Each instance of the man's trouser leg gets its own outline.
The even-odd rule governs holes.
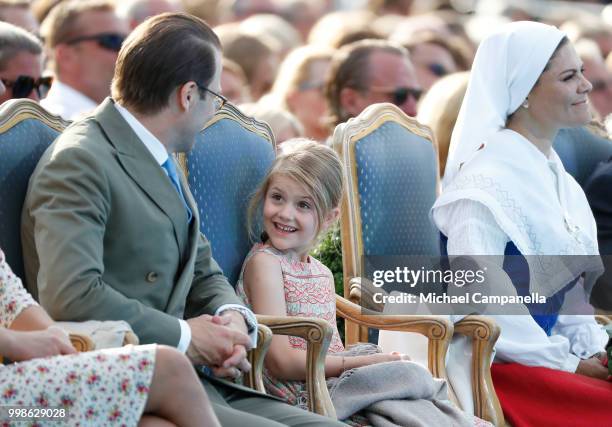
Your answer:
[[[278,427],[282,426],[299,427],[341,427],[346,425],[338,421],[300,409],[278,400],[265,397],[222,386],[216,387],[203,378],[202,381],[217,416],[223,427]]]

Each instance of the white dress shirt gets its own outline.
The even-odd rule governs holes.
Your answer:
[[[167,150],[161,142],[125,108],[115,102],[115,107],[155,159],[162,170],[167,173],[161,166],[169,157]],[[215,315],[219,315],[226,310],[232,310],[237,311],[244,317],[248,328],[252,346],[255,347],[257,343],[257,321],[255,316],[252,311],[243,306],[235,304],[224,304],[216,310]],[[178,351],[186,352],[191,340],[191,330],[189,325],[184,319],[178,319],[181,330],[181,337],[177,347]]]
[[[60,116],[66,120],[74,120],[94,110],[99,105],[95,101],[68,85],[63,83],[55,78],[45,98],[40,101],[41,106],[52,113]]]

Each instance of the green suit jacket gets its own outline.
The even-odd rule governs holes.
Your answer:
[[[176,346],[180,338],[180,327],[177,318],[188,318],[207,313],[211,314],[225,303],[242,304],[212,256],[209,243],[200,232],[198,210],[185,180],[181,175],[183,191],[195,217],[188,225],[185,209],[176,190],[163,170],[116,109],[111,99],[107,99],[87,118],[70,126],[45,152],[31,178],[22,215],[22,234],[27,286],[55,320],[127,320],[143,343],[158,343]]]

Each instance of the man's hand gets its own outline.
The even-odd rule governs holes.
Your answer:
[[[222,312],[219,316],[214,316],[224,320],[224,325],[225,324],[233,329],[245,333],[243,334],[248,334],[248,329],[244,318],[240,312],[229,309],[231,310],[226,310]]]
[[[194,364],[203,364],[214,368],[218,367],[223,368],[226,361],[230,360],[226,368],[233,368],[236,364],[231,363],[236,360],[243,360],[246,355],[246,349],[244,352],[244,356],[240,357],[240,350],[237,356],[235,346],[246,348],[250,347],[250,340],[246,333],[236,329],[232,324],[232,318],[228,316],[218,316],[200,315],[202,316],[186,320],[191,329],[192,338],[187,351],[187,356],[191,359]]]
[[[66,355],[76,353],[76,351],[70,342],[68,335],[58,327],[52,326],[45,330],[24,332],[20,331],[13,331],[6,329],[2,331],[2,339],[4,344],[1,353],[13,361],[24,361],[36,358],[46,357],[58,355]]]
[[[219,366],[213,367],[213,372],[217,377],[226,378],[234,378],[239,377],[242,373],[250,371],[251,366],[246,359],[247,349],[251,348],[250,339],[247,346],[241,345],[235,345],[232,354]],[[221,324],[236,330],[247,333],[247,328],[246,323],[242,315],[236,311],[228,310],[223,312],[220,316],[214,316],[212,320],[214,323]]]

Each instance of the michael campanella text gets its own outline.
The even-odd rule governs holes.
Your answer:
[[[418,303],[433,304],[468,304],[472,303],[479,304],[497,304],[501,305],[510,304],[546,304],[546,297],[536,292],[526,296],[506,295],[484,295],[478,292],[472,293],[465,293],[461,295],[452,295],[432,293],[422,294],[417,295],[404,293],[389,295],[378,293],[373,293],[373,299],[375,303],[390,304],[414,304]]]

